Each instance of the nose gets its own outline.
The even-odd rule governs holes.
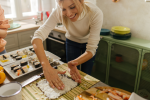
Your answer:
[[[72,15],[72,14],[71,10],[67,10],[67,14],[65,14],[69,17],[73,16]]]

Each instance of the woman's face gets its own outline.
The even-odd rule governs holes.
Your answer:
[[[72,22],[75,22],[78,18],[80,14],[80,13],[77,8],[74,2],[72,1],[74,0],[63,0],[63,3],[60,2],[59,5],[61,7],[63,16],[65,16],[69,18]],[[80,2],[79,1],[79,0],[76,2],[80,5],[77,6],[79,6],[79,10],[82,11],[82,6]]]

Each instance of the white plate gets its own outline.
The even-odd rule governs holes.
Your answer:
[[[14,72],[13,73],[13,69],[12,71],[10,66],[14,65],[15,64],[20,65],[20,62],[23,61],[28,61],[28,58],[24,59],[21,59],[23,60],[17,61],[15,62],[5,66],[6,67],[3,67],[6,72],[14,79],[16,79],[23,76],[36,70],[42,68],[42,66],[37,68],[33,67],[35,66],[33,65],[32,64],[28,62],[29,67],[30,65],[28,72],[22,74],[18,76],[16,76]],[[53,58],[55,62],[56,61],[58,60]],[[36,55],[31,57],[34,57],[32,58],[36,57]]]
[[[61,58],[48,51],[45,50],[45,52],[46,56],[50,56],[48,57],[55,59],[56,60],[60,60]]]
[[[7,58],[10,60],[7,62],[2,63],[0,60],[0,63],[3,67],[14,62],[19,61],[21,61],[19,60],[17,60],[11,57]],[[56,60],[60,60],[61,58],[53,54],[48,51],[45,50],[45,52],[46,56],[50,56],[48,57],[52,58]],[[10,54],[16,54],[18,50],[19,51],[23,51],[25,49],[29,50],[29,48],[33,48],[33,46],[30,46],[16,50],[6,53],[7,54],[10,56]],[[28,58],[28,56],[25,58],[22,59],[20,60],[26,59]],[[35,54],[31,56],[33,56],[37,55],[34,53]]]
[[[42,66],[37,68],[36,68],[31,64],[28,62],[29,68],[28,72],[26,73],[24,73],[18,76],[16,76],[14,72],[13,73],[13,69],[12,71],[10,66],[14,65],[15,64],[20,65],[20,62],[23,61],[29,61],[27,60],[29,59],[24,59],[19,61],[18,61],[14,63],[7,65],[4,67],[5,71],[14,79],[16,79],[27,74],[32,72],[40,68],[42,68]]]
[[[1,62],[0,60],[0,64],[3,66],[7,65],[14,62],[14,60],[10,57],[7,59],[10,61],[5,62]],[[9,53],[7,53],[5,54],[10,56]]]

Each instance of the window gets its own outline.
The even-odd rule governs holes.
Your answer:
[[[13,18],[15,20],[20,20],[32,18],[37,15],[37,12],[40,11],[41,11],[41,0],[0,0],[0,4],[4,10],[4,13],[6,18]]]

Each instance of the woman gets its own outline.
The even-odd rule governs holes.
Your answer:
[[[94,57],[100,38],[100,32],[102,25],[103,19],[103,15],[100,9],[94,5],[90,3],[85,3],[84,0],[57,0],[58,5],[54,12],[53,10],[51,15],[48,19],[35,33],[33,38],[31,42],[32,42],[34,49],[43,67],[44,74],[46,78],[50,84],[51,87],[58,87],[56,88],[61,89],[65,88],[61,80],[59,79],[58,74],[63,74],[66,72],[61,72],[56,70],[52,68],[47,59],[45,55],[42,43],[48,36],[51,30],[55,29],[56,24],[62,22],[64,26],[65,26],[67,30],[66,35],[66,50],[67,56],[68,66],[70,70],[71,77],[77,82],[81,83],[81,77],[78,71],[76,66],[83,64],[82,69],[85,72],[90,73],[92,69]]]
[[[2,38],[5,38],[7,35],[7,29],[11,27],[10,26],[8,23],[8,19],[7,21],[4,16],[4,11],[1,6],[0,4],[0,55],[6,53],[5,46],[7,42]]]

